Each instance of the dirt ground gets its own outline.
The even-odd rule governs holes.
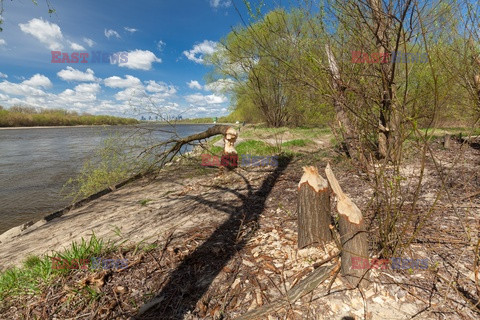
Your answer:
[[[283,160],[277,168],[240,168],[230,172],[213,169],[198,176],[198,163],[172,169],[152,181],[146,179],[135,182],[48,223],[28,228],[16,237],[4,240],[0,245],[0,261],[2,268],[17,263],[28,254],[48,252],[94,231],[97,237],[108,237],[121,241],[127,239],[133,243],[146,239],[157,245],[147,250],[137,250],[125,243],[111,258],[128,258],[129,266],[123,270],[105,271],[77,270],[44,289],[41,295],[4,301],[0,319],[233,319],[259,307],[284,299],[289,290],[296,287],[314,270],[320,267],[319,262],[329,260],[325,265],[336,265],[338,250],[333,243],[320,247],[297,250],[296,222],[297,188],[304,165],[317,165],[321,172],[329,160],[344,190],[361,209],[369,227],[371,257],[382,257],[378,249],[380,217],[378,206],[371,200],[374,192],[380,192],[374,181],[354,164],[346,161],[331,150]],[[401,242],[406,249],[397,255],[403,258],[428,259],[429,267],[425,270],[370,270],[370,287],[365,290],[351,289],[341,275],[330,277],[313,291],[270,312],[261,319],[476,319],[480,317],[479,296],[475,281],[474,265],[480,228],[480,150],[455,142],[450,150],[444,150],[441,143],[432,143],[432,150],[437,160],[427,159],[418,200],[413,197],[421,171],[420,150],[412,149],[400,175],[401,210],[397,225],[405,228],[405,233],[390,240]],[[137,203],[142,199],[152,199],[145,207]],[[95,297],[87,290],[95,290]],[[113,231],[118,227],[122,233]]]

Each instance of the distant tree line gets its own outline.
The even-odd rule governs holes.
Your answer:
[[[79,115],[77,112],[60,109],[41,109],[25,106],[16,105],[7,109],[0,105],[0,127],[18,127],[41,126],[64,126],[87,125],[127,125],[139,123],[136,119],[101,115],[93,115],[85,113]]]

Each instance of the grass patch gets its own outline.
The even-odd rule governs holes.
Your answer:
[[[274,128],[270,128],[260,125],[256,125],[242,128],[239,135],[243,138],[255,139],[276,138],[283,139],[282,135],[290,134],[289,139],[298,139],[317,139],[332,133],[330,128],[326,127],[322,128],[312,128],[306,127],[290,128],[286,127]]]
[[[235,149],[239,155],[244,154],[255,155],[259,156],[264,155],[273,155],[279,153],[277,148],[266,143],[262,141],[254,140],[249,140],[245,141],[239,143],[235,145]],[[211,146],[207,153],[218,156],[222,155],[223,151],[223,147]]]
[[[41,288],[53,282],[57,277],[69,274],[73,270],[65,269],[52,269],[52,258],[57,258],[64,259],[70,262],[76,260],[88,259],[102,255],[112,251],[114,247],[97,238],[94,233],[88,241],[82,238],[81,243],[73,242],[70,248],[52,255],[45,255],[41,257],[35,256],[31,256],[27,257],[22,266],[10,268],[0,274],[0,302],[7,297],[12,297],[26,295],[31,295],[40,292]]]
[[[235,148],[238,154],[245,154],[261,156],[262,155],[273,155],[277,153],[278,153],[278,149],[262,141],[254,140],[248,140],[250,141],[246,141],[242,142],[235,146]]]
[[[290,130],[291,133],[295,136],[302,138],[306,138],[315,139],[319,138],[323,136],[332,134],[332,130],[328,127],[320,128],[316,128],[298,127],[300,128],[295,128]]]
[[[308,145],[313,143],[313,141],[306,139],[295,139],[297,140],[292,140],[282,143],[282,146],[285,147],[304,147]]]
[[[213,146],[215,143],[223,139],[223,136],[219,135],[212,137],[208,142],[208,144]]]
[[[424,136],[428,131],[428,137],[427,135],[428,140],[440,138],[446,135],[446,134],[455,135],[467,136],[472,135],[480,135],[480,128],[456,127],[449,128],[422,128],[418,131]],[[423,138],[417,137],[413,134],[412,134],[406,139],[410,140],[421,141]]]
[[[222,154],[223,150],[223,148],[218,146],[213,146],[209,148],[209,153],[216,155],[218,155]]]

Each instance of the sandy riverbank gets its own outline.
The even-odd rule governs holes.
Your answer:
[[[166,171],[156,179],[142,178],[86,204],[80,207],[69,211],[49,221],[43,219],[33,224],[28,224],[16,227],[0,235],[0,270],[13,266],[19,265],[28,255],[40,255],[55,251],[59,251],[67,247],[74,241],[89,238],[93,232],[98,237],[115,242],[127,240],[132,243],[137,243],[142,241],[153,242],[159,239],[166,232],[172,229],[184,230],[201,222],[215,221],[224,218],[225,214],[208,213],[203,206],[197,204],[192,200],[183,199],[179,197],[185,193],[196,194],[199,189],[192,186],[202,184],[205,180],[204,176],[177,178],[182,175],[172,169]],[[148,205],[142,205],[140,201],[149,199]]]

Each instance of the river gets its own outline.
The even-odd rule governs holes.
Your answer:
[[[71,178],[80,172],[85,161],[94,154],[95,150],[102,146],[105,139],[113,135],[125,136],[137,131],[139,127],[127,126],[90,126],[92,127],[28,128],[0,130],[0,234],[13,227],[31,221],[36,221],[48,214],[62,208],[71,203],[71,199],[66,198],[61,192],[64,184]],[[167,139],[172,135],[162,130],[173,130],[170,126],[151,124],[140,127],[140,129],[149,129],[157,142]],[[175,128],[178,135],[185,136],[206,130],[210,125],[177,125]]]

